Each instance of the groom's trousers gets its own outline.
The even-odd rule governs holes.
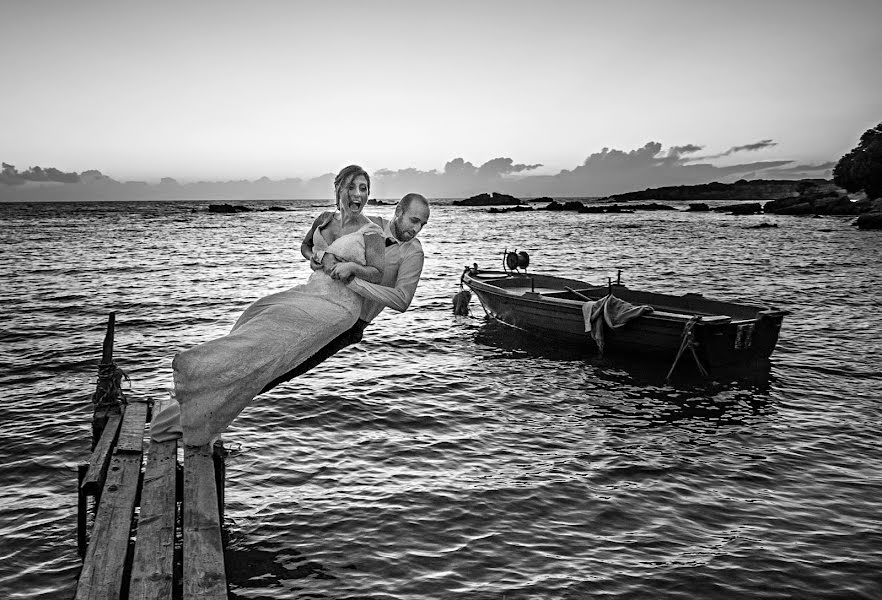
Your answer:
[[[339,351],[348,346],[360,342],[363,338],[363,332],[370,322],[359,319],[351,328],[334,339],[309,358],[290,371],[280,376],[265,386],[261,392],[264,393],[278,385],[303,374],[314,368]]]

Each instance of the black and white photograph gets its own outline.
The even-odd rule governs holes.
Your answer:
[[[859,600],[882,599],[882,200],[882,4],[877,0],[478,0],[278,0],[187,2],[4,0],[0,5],[0,162],[0,598],[14,600]]]

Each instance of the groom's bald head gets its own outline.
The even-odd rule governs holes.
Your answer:
[[[394,217],[391,226],[392,232],[399,241],[406,242],[416,237],[428,221],[430,214],[429,202],[423,195],[415,193],[409,193],[402,198],[396,207]]]

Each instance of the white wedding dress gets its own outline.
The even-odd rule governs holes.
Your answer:
[[[334,279],[322,271],[314,271],[305,284],[257,300],[244,311],[228,335],[198,345],[175,355],[173,366],[176,398],[180,406],[180,421],[184,444],[203,445],[225,429],[265,386],[301,363],[355,324],[360,314],[362,299],[342,282]],[[344,235],[328,245],[317,227],[314,237],[314,249],[330,252],[341,260],[366,265],[364,235],[375,233],[382,235],[382,228],[370,222],[357,231]],[[151,436],[162,441],[162,431]]]

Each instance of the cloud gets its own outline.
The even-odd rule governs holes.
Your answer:
[[[0,183],[8,185],[22,185],[27,182],[46,183],[76,183],[80,181],[80,176],[76,173],[65,173],[55,168],[48,168],[44,169],[38,166],[31,167],[23,172],[19,172],[14,165],[3,162],[0,174]]]
[[[601,176],[618,171],[623,171],[631,173],[646,169],[653,169],[682,167],[688,159],[683,158],[683,154],[690,154],[700,150],[701,146],[690,144],[683,146],[672,146],[666,153],[662,151],[662,143],[652,141],[642,147],[628,152],[604,147],[600,152],[589,155],[582,164],[571,171],[561,170],[560,176],[586,175]]]
[[[755,151],[775,146],[778,144],[770,139],[766,139],[755,143],[739,146],[732,147],[729,152],[730,153],[738,152],[743,151]]]
[[[780,167],[768,168],[758,175],[762,177],[799,179],[806,178],[821,178],[828,179],[832,177],[832,170],[836,165],[838,161],[829,161],[815,164],[797,164]]]
[[[816,164],[798,164],[783,168],[774,169],[776,173],[796,172],[815,171],[824,171],[833,169],[836,165],[838,161],[830,161]]]
[[[654,187],[734,180],[749,173],[756,173],[789,165],[793,161],[757,161],[719,167],[709,162],[697,162],[693,155],[702,150],[704,146],[694,143],[672,146],[666,149],[658,141],[651,141],[638,148],[627,150],[604,148],[588,155],[582,163],[571,169],[564,169],[554,175],[533,175],[528,172],[539,165],[516,164],[511,158],[495,158],[477,167],[462,158],[456,158],[446,163],[442,171],[420,171],[415,169],[381,170],[375,173],[378,197],[396,198],[410,191],[417,191],[436,198],[471,196],[480,193],[497,191],[523,197],[554,196],[602,196]],[[766,140],[750,146],[771,143]]]
[[[701,157],[701,159],[711,159],[723,157],[739,152],[750,151],[757,151],[776,146],[778,142],[775,142],[771,139],[766,139],[758,142],[737,146],[733,146],[721,153]]]
[[[541,164],[528,165],[524,164],[514,164],[512,158],[503,158],[501,157],[490,160],[479,167],[476,174],[479,177],[496,177],[535,169],[542,166]]]
[[[717,173],[722,176],[729,175],[742,175],[746,173],[771,169],[775,169],[794,162],[789,160],[780,160],[778,161],[759,161],[722,167],[718,167],[711,165],[707,165]]]
[[[458,176],[466,175],[467,176],[474,175],[478,169],[470,162],[466,162],[461,158],[456,158],[445,164],[444,171],[445,175]]]
[[[680,160],[683,156],[683,155],[695,153],[703,149],[703,146],[692,144],[687,144],[683,146],[672,146],[668,151],[668,158],[675,161]]]
[[[571,170],[562,170],[558,175],[526,177],[515,182],[504,191],[516,195],[537,196],[541,195],[562,196],[604,196],[654,187],[695,184],[716,181],[732,181],[745,174],[789,165],[791,160],[752,162],[719,167],[709,162],[694,162],[699,159],[688,156],[702,150],[702,145],[690,144],[670,147],[666,152],[660,143],[652,141],[639,148],[628,151],[604,148],[599,152],[590,154],[581,165]]]
[[[517,163],[510,157],[496,157],[478,166],[462,157],[453,158],[440,169],[423,170],[415,168],[380,169],[372,173],[372,198],[397,199],[410,192],[418,192],[432,198],[460,198],[487,192],[502,192],[525,198],[542,196],[565,197],[599,197],[656,187],[734,181],[740,178],[829,178],[829,171],[836,163],[796,164],[792,160],[755,161],[723,166],[716,166],[709,157],[696,156],[703,148],[701,144],[691,143],[664,148],[660,142],[650,141],[640,147],[628,150],[605,147],[588,155],[580,164],[552,175],[537,175],[530,172],[542,165]],[[307,199],[332,202],[334,173],[328,173],[309,179],[290,178],[277,181],[272,180],[180,183],[168,178],[156,185],[120,183],[97,171],[86,171],[78,176],[80,184],[35,190],[29,188],[23,175],[54,180],[72,175],[49,169],[31,169],[23,174],[4,162],[0,184],[0,200],[161,199],[245,200],[254,199]],[[722,155],[758,150],[775,145],[771,139],[733,147]]]
[[[574,173],[607,170],[632,169],[650,166],[662,163],[663,159],[657,158],[663,146],[657,142],[649,142],[641,148],[625,152],[605,147],[599,152],[591,154],[585,159],[584,163],[572,171],[563,171],[560,173]]]
[[[373,174],[377,183],[372,186],[378,197],[391,198],[400,197],[407,193],[416,191],[428,196],[437,197],[456,197],[469,196],[488,191],[497,191],[511,183],[510,178],[542,166],[541,164],[520,164],[507,157],[494,158],[476,167],[473,163],[458,157],[446,162],[443,171],[434,170],[424,171],[412,168],[395,170],[387,169],[380,169]]]

